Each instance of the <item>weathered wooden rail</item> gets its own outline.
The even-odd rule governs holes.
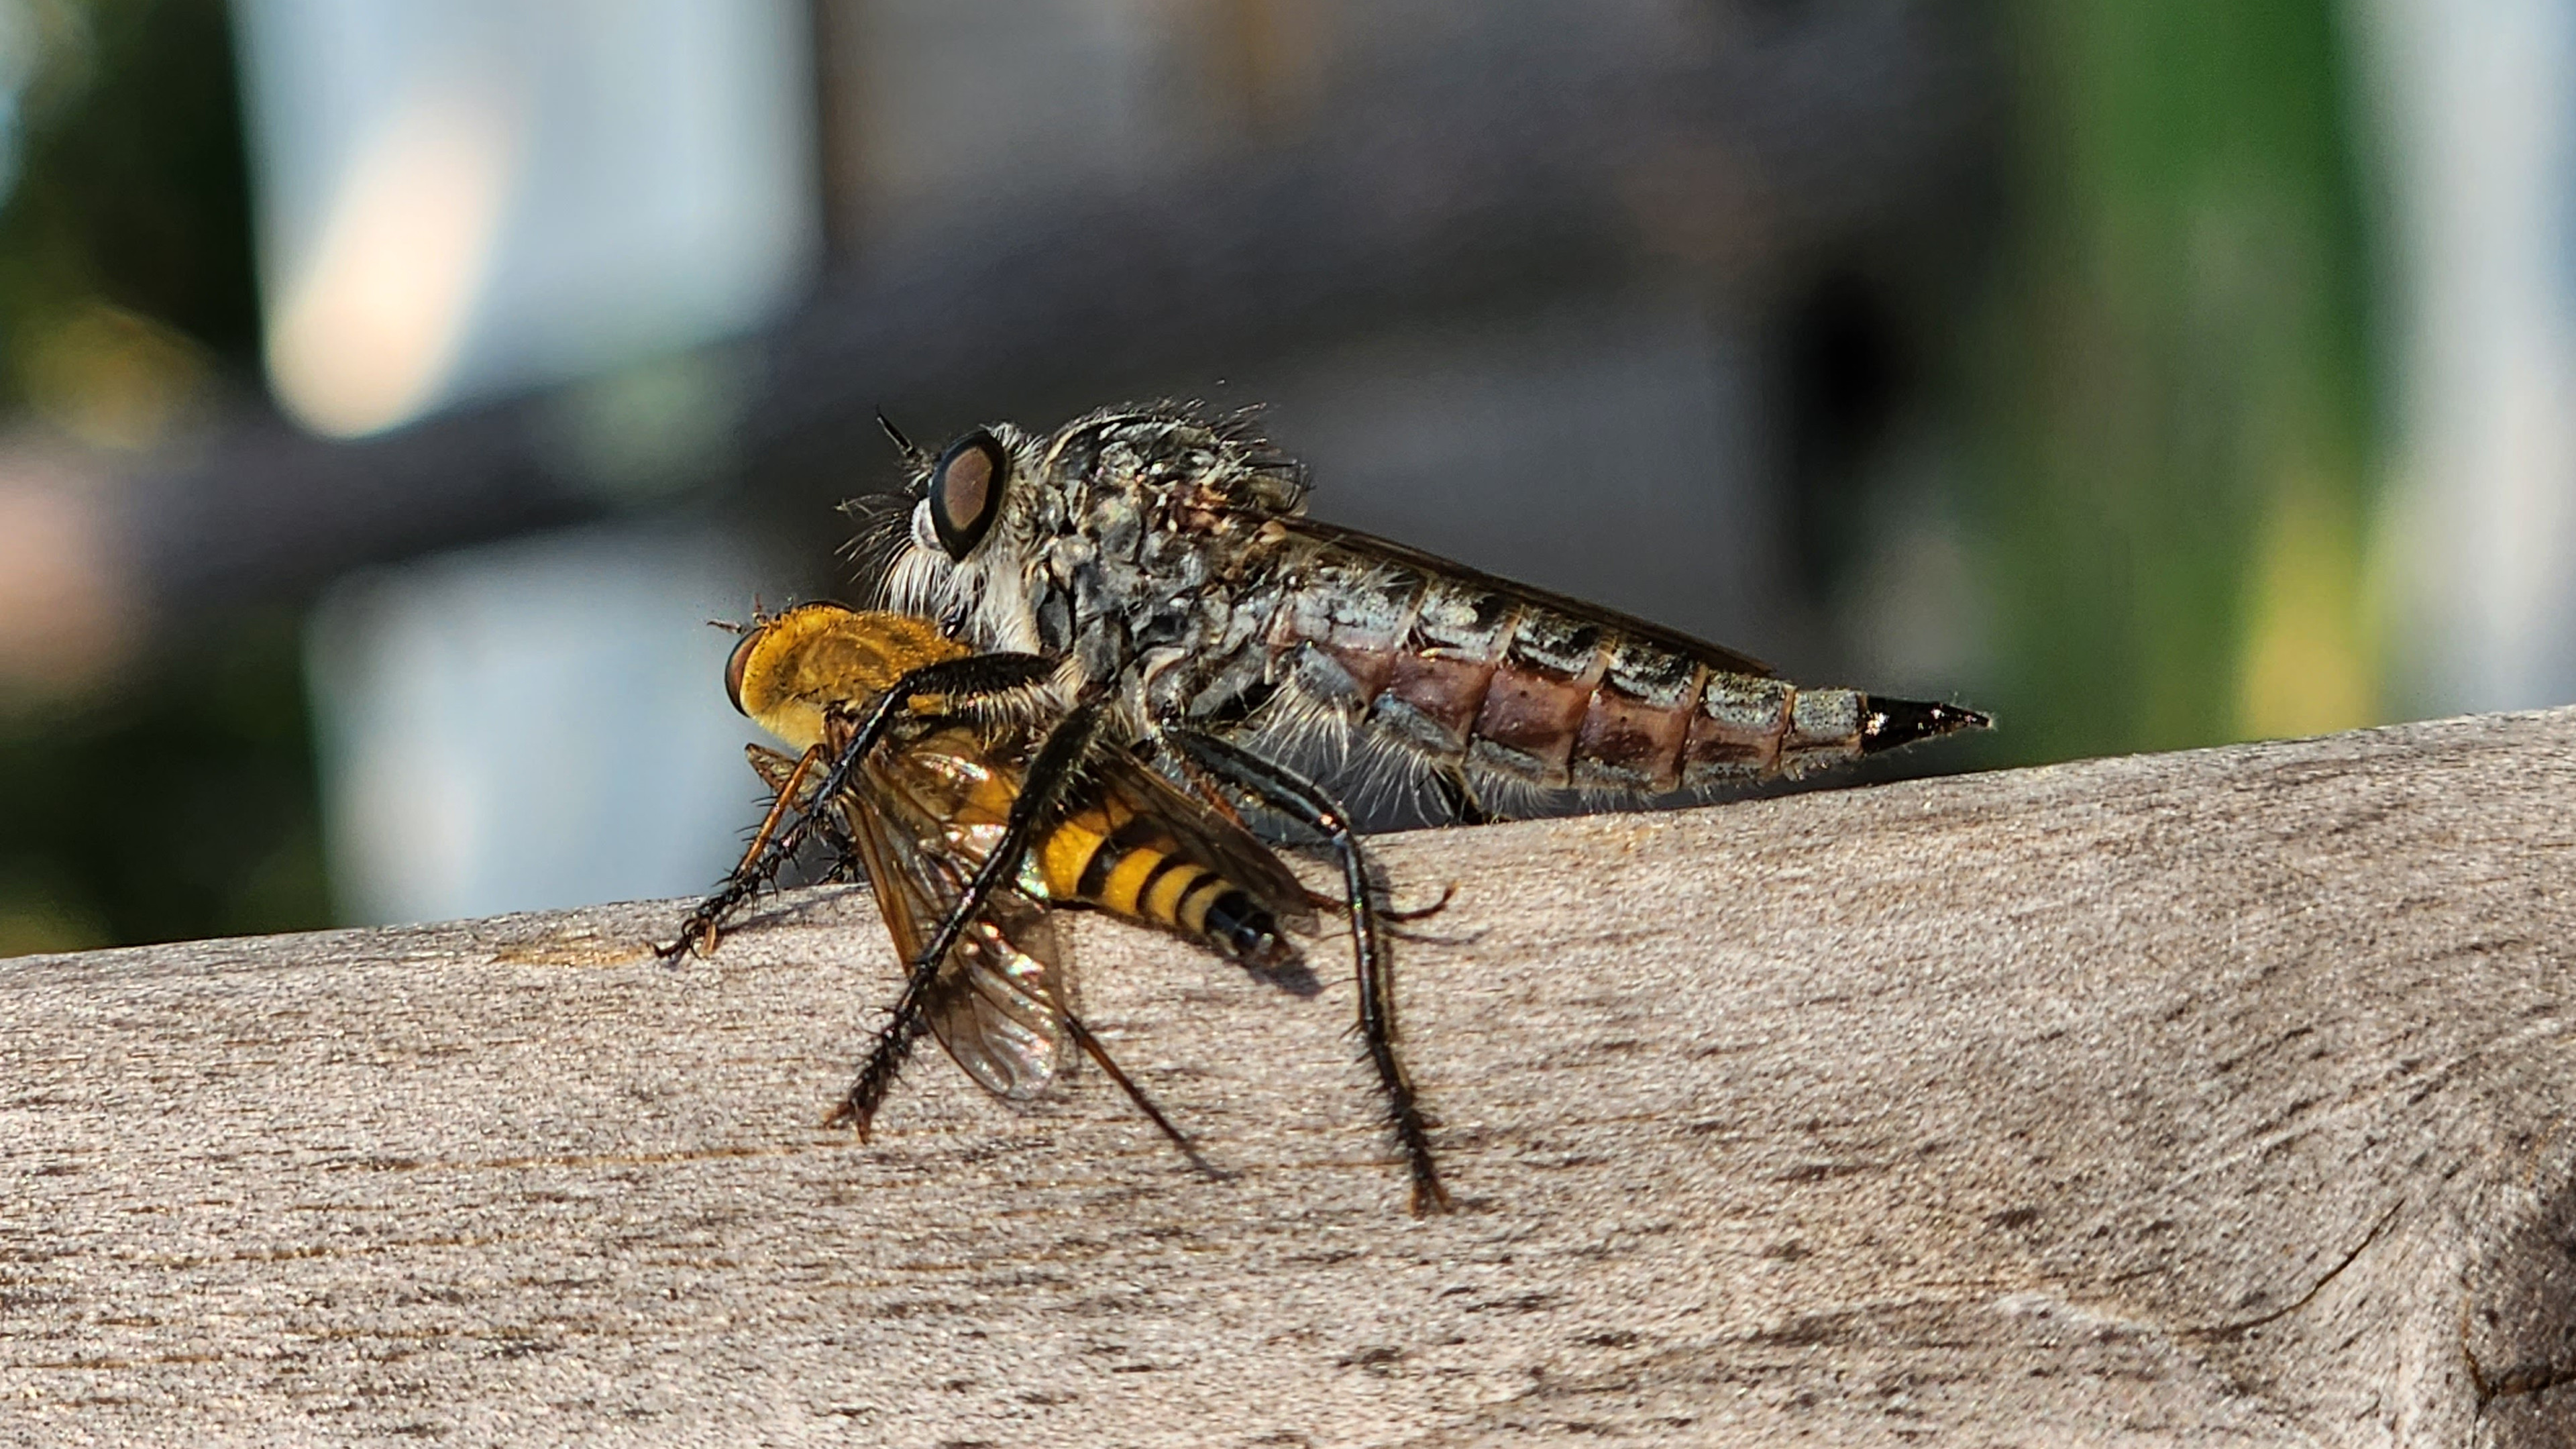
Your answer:
[[[1403,952],[1405,1027],[1463,1212],[1411,1221],[1353,1042],[1338,940],[1316,944],[1322,998],[1290,998],[1162,938],[1092,920],[1078,934],[1090,1015],[1231,1178],[1194,1177],[1096,1074],[1031,1115],[984,1100],[934,1051],[919,1060],[870,1147],[818,1128],[890,986],[889,950],[863,892],[821,889],[781,898],[711,961],[666,968],[639,948],[677,917],[671,902],[407,929],[214,942],[0,963],[0,1436],[36,1441],[657,1439],[1020,1444],[1770,1443],[2571,1443],[2576,1425],[2576,710],[1628,816],[1391,837],[1382,854],[1401,898],[1460,892]]]

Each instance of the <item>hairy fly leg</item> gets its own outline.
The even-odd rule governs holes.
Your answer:
[[[1162,737],[1201,768],[1322,835],[1342,866],[1348,911],[1352,919],[1359,1002],[1359,1025],[1387,1102],[1389,1125],[1407,1158],[1411,1176],[1410,1207],[1418,1215],[1449,1211],[1453,1204],[1438,1175],[1428,1136],[1428,1125],[1396,1050],[1392,963],[1367,878],[1365,856],[1346,809],[1314,783],[1216,737],[1187,730],[1169,730]]]

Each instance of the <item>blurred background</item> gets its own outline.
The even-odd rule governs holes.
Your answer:
[[[1044,428],[1099,403],[1157,396],[1267,406],[1270,431],[1315,468],[1313,512],[1732,643],[1803,679],[1977,703],[2003,728],[1906,761],[1936,771],[2178,747],[2576,699],[2576,0],[1992,0],[631,0],[0,0],[0,954],[694,893],[728,867],[757,795],[719,686],[727,620],[802,596],[859,597],[835,503],[897,482],[874,407],[928,442],[996,417]]]

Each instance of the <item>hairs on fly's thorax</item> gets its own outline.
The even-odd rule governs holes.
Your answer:
[[[1163,399],[1100,409],[1066,425],[1055,434],[1039,468],[1042,476],[1055,477],[1062,450],[1077,438],[1119,432],[1128,468],[1110,468],[1066,487],[1070,504],[1081,490],[1116,487],[1146,509],[1170,496],[1175,482],[1189,481],[1232,506],[1271,516],[1301,512],[1307,487],[1305,465],[1276,448],[1264,434],[1261,405],[1221,408],[1197,399]],[[1156,466],[1188,453],[1203,453],[1199,467],[1177,477]]]

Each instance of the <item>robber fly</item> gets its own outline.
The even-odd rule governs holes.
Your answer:
[[[1183,934],[1260,974],[1274,975],[1297,958],[1282,929],[1314,926],[1303,885],[1255,838],[1118,749],[1094,745],[1067,795],[1035,832],[1019,872],[974,903],[930,980],[917,1015],[973,1080],[997,1097],[1020,1103],[1045,1092],[1080,1048],[1195,1162],[1189,1143],[1115,1063],[1076,1013],[1069,958],[1048,907],[1081,906]],[[801,752],[792,756],[752,744],[746,751],[774,800],[742,871],[772,870],[785,859],[766,849],[784,827],[823,835],[867,875],[900,955],[919,960],[1001,841],[1043,735],[1025,716],[974,718],[917,706],[898,715],[886,737],[824,798],[829,768],[849,746],[866,709],[921,667],[963,659],[970,652],[920,617],[812,603],[754,621],[727,662],[727,691],[737,709]],[[879,1082],[863,1074],[831,1119],[865,1132],[893,1077],[890,1067]],[[741,896],[720,892],[692,918],[683,941],[705,941]]]
[[[901,442],[914,466],[914,505],[887,579],[893,606],[933,615],[983,648],[1025,651],[1066,661],[1072,680],[1114,689],[1134,731],[1146,738],[1180,727],[1237,739],[1318,730],[1419,760],[1470,817],[1490,798],[1569,790],[1596,798],[1641,798],[1798,774],[1990,723],[1971,709],[1788,684],[1755,659],[1647,622],[1303,516],[1307,482],[1301,465],[1268,447],[1241,418],[1209,422],[1182,408],[1116,408],[1082,418],[1043,438],[1002,423],[971,431],[933,458]]]
[[[1983,714],[1953,706],[1794,686],[1749,657],[1640,620],[1304,517],[1305,473],[1239,419],[1211,421],[1179,407],[1125,407],[1094,413],[1043,437],[1000,423],[969,432],[932,457],[887,428],[913,468],[908,530],[892,536],[887,588],[895,607],[931,614],[981,648],[1057,660],[1060,697],[1118,717],[1110,734],[1164,758],[1207,789],[1238,792],[1320,831],[1342,861],[1358,942],[1361,1026],[1388,1100],[1391,1126],[1414,1166],[1416,1210],[1442,1205],[1424,1123],[1393,1047],[1391,967],[1369,909],[1361,848],[1340,802],[1276,759],[1284,737],[1369,745],[1426,766],[1461,819],[1488,818],[1487,800],[1558,791],[1629,800],[1795,774],[1989,723]]]

